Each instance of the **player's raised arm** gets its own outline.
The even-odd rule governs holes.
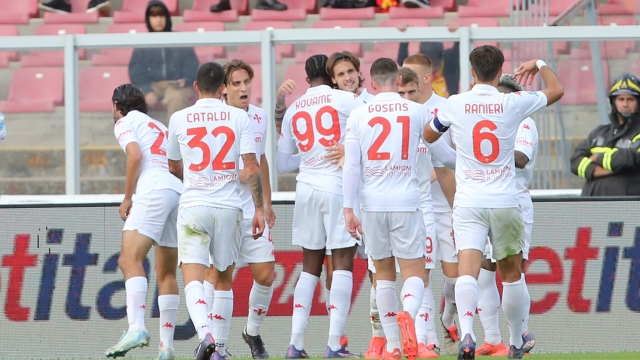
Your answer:
[[[343,197],[345,221],[347,229],[351,236],[359,240],[360,236],[363,232],[359,219],[355,215],[353,211],[361,176],[361,150],[357,138],[351,134],[352,129],[351,125],[353,119],[349,117],[347,128],[347,134],[345,138],[345,158],[343,170],[342,181]]]
[[[551,105],[560,100],[564,94],[564,90],[560,81],[556,75],[547,65],[543,60],[535,59],[522,64],[515,73],[515,76],[521,85],[523,84],[530,85],[533,81],[535,74],[539,72],[546,87],[539,92],[544,93],[547,99],[547,106]]]
[[[296,88],[296,83],[290,79],[286,79],[281,85],[278,89],[276,93],[276,103],[274,121],[275,119],[276,129],[277,133],[280,134],[283,120],[287,110],[286,103],[285,95],[292,95]]]
[[[293,136],[291,122],[292,112],[287,111],[281,132],[277,150],[276,163],[276,168],[279,174],[282,174],[297,170],[299,168],[301,159],[301,154],[293,154],[295,147],[295,142]]]

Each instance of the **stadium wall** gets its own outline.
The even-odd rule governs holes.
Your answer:
[[[0,302],[4,301],[4,316],[0,316],[0,358],[103,358],[103,351],[115,343],[127,326],[123,279],[117,264],[122,226],[116,203],[94,204],[0,205]],[[635,332],[629,330],[638,320],[640,303],[640,202],[636,201],[587,201],[577,198],[542,198],[535,202],[535,222],[530,265],[526,271],[532,300],[530,328],[537,336],[537,352],[608,351],[629,349],[636,344]],[[279,201],[274,207],[278,217],[273,233],[277,262],[274,298],[262,331],[267,348],[273,356],[283,355],[289,342],[292,301],[295,283],[302,269],[302,255],[299,249],[290,245],[293,201]],[[368,304],[370,286],[364,260],[357,260],[354,274],[354,303],[347,325],[351,349],[357,353],[365,352],[370,336]],[[252,281],[248,269],[240,269],[235,276],[235,307],[229,343],[230,352],[237,356],[249,356],[248,349],[240,337],[248,309],[248,296]],[[324,352],[328,331],[323,291],[316,291],[311,320],[307,329],[306,348],[311,355]],[[158,306],[152,300],[155,278],[151,271],[146,323],[153,341],[150,348],[132,350],[130,357],[155,357],[158,338]],[[176,349],[179,356],[191,356],[197,342],[183,301],[176,330]],[[440,298],[442,280],[441,271],[436,271],[432,278],[436,297]],[[503,339],[508,340],[506,324],[501,317]],[[149,267],[153,270],[153,256],[149,256]],[[478,325],[478,338],[482,341],[482,331]]]

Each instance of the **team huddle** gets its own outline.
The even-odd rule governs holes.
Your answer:
[[[280,174],[298,170],[291,242],[302,247],[303,269],[295,286],[290,345],[285,358],[306,358],[304,335],[322,268],[327,265],[325,296],[330,323],[325,358],[352,358],[345,329],[351,305],[354,261],[367,258],[371,283],[370,307],[372,338],[365,359],[437,358],[440,354],[430,273],[439,259],[444,276],[444,308],[440,319],[447,353],[471,360],[477,355],[503,355],[520,359],[535,346],[535,339],[527,327],[530,302],[523,271],[531,240],[533,209],[527,188],[532,177],[538,140],[531,114],[561,99],[564,90],[554,73],[541,60],[525,62],[514,76],[502,75],[503,53],[494,46],[480,46],[469,55],[475,82],[469,91],[443,99],[431,90],[431,60],[420,54],[407,58],[400,69],[393,59],[382,58],[373,62],[369,76],[375,96],[365,92],[359,60],[349,52],[311,56],[305,65],[309,89],[286,109],[283,97],[302,85],[287,79],[278,90],[275,119],[280,136],[275,167]],[[186,305],[199,339],[194,358],[224,360],[233,310],[233,269],[249,265],[254,278],[249,297],[249,311],[242,335],[254,358],[270,357],[259,334],[273,295],[274,250],[269,231],[275,224],[264,144],[270,114],[250,104],[253,68],[237,59],[224,66],[208,62],[199,68],[194,86],[199,98],[195,104],[172,115],[168,127],[148,116],[143,91],[128,83],[117,88],[113,94],[114,133],[127,156],[125,198],[118,210],[125,223],[119,264],[124,274],[129,327],[118,343],[106,351],[106,357],[124,356],[132,348],[148,346],[150,340],[144,321],[148,285],[142,261],[155,244],[160,330],[159,359],[174,359],[173,338],[180,298],[175,274],[178,265],[182,272]],[[498,318],[500,304],[510,328],[509,348],[501,339]],[[538,71],[547,87],[539,92],[523,92],[519,84],[530,84]],[[477,311],[485,331],[485,343],[477,347],[472,325]],[[398,271],[402,277],[401,308],[395,288]],[[496,267],[505,287],[501,301],[496,284]]]

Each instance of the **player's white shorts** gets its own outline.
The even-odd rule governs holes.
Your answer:
[[[523,259],[528,261],[529,257],[529,253],[531,244],[532,234],[533,223],[524,221],[524,225],[525,239],[525,244],[523,250]]]
[[[374,260],[381,260],[393,256],[403,259],[416,259],[424,256],[425,252],[425,246],[426,232],[421,211],[417,210],[414,212],[373,212],[361,210],[361,221],[364,233],[363,236],[365,243],[365,252]]]
[[[151,238],[157,245],[165,247],[174,248],[178,247],[177,243],[176,224],[180,194],[171,189],[160,189],[134,198],[130,212],[124,224],[123,231],[136,230],[141,234]]]
[[[296,186],[296,195],[293,213],[292,244],[311,250],[327,249],[327,250],[347,248],[362,244],[350,236],[346,228],[343,210],[343,200],[342,196],[328,192],[316,190],[312,186],[299,181]]]
[[[525,243],[524,226],[520,207],[508,208],[468,208],[455,206],[453,210],[453,226],[456,239],[457,251],[469,249],[475,249],[484,252],[486,247],[487,236],[491,237],[492,247],[492,257],[497,260],[502,260],[508,256],[515,255],[524,250]]]
[[[178,230],[178,264],[185,263],[201,264],[207,267],[211,264],[220,271],[224,271],[231,265],[237,262],[242,236],[241,224],[242,220],[242,211],[238,209],[218,208],[206,206],[196,206],[179,209],[177,222]]]
[[[242,240],[239,252],[236,268],[240,268],[252,263],[265,263],[275,261],[274,246],[271,238],[271,234],[266,224],[263,235],[257,239],[253,239],[252,234],[252,218],[249,219],[245,218],[242,222]]]
[[[434,213],[437,244],[437,250],[436,259],[448,263],[458,263],[455,240],[454,236],[452,233],[452,212]]]

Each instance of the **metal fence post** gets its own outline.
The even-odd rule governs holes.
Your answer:
[[[261,32],[261,52],[262,78],[262,107],[269,116],[268,123],[268,133],[266,137],[265,152],[266,158],[270,165],[270,180],[272,192],[278,191],[278,175],[275,167],[276,163],[276,154],[277,134],[274,120],[275,108],[275,93],[276,89],[275,78],[275,56],[274,45],[272,41],[272,29]]]
[[[64,87],[65,109],[65,193],[68,195],[80,194],[80,163],[81,159],[80,155],[79,138],[79,91],[78,85],[79,81],[77,61],[77,50],[75,46],[75,35],[66,35],[64,45]]]

